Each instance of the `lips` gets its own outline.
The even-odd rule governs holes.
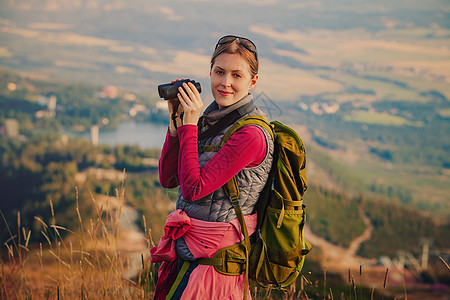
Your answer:
[[[227,96],[232,95],[232,92],[222,91],[224,90],[218,90],[219,94],[222,96]]]

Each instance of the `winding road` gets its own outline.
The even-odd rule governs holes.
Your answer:
[[[99,208],[101,207],[104,211],[108,211],[110,215],[118,217],[118,222],[119,232],[117,244],[117,250],[121,255],[127,259],[127,266],[122,277],[129,279],[135,278],[139,273],[142,268],[142,260],[141,255],[145,256],[148,252],[147,242],[144,234],[136,224],[139,217],[138,212],[134,208],[123,203],[115,197],[100,195],[96,195],[96,203]],[[120,210],[120,216],[118,213]]]
[[[366,228],[362,234],[354,239],[347,248],[335,245],[320,237],[314,234],[308,226],[305,226],[304,233],[305,237],[314,247],[318,247],[321,252],[321,260],[320,262],[323,269],[331,272],[342,273],[347,273],[349,269],[352,270],[359,270],[361,266],[373,265],[376,261],[373,259],[369,259],[357,256],[356,254],[362,243],[370,239],[373,229],[373,227],[368,217],[363,212],[360,208],[359,213],[365,224]]]

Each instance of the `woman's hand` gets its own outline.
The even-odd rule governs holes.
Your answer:
[[[184,113],[183,120],[183,124],[197,125],[199,119],[203,108],[203,103],[200,94],[194,84],[190,82],[187,84],[183,82],[183,87],[179,87],[178,99],[181,104]]]
[[[182,125],[181,114],[183,110],[182,106],[177,98],[173,98],[175,99],[171,99],[167,100],[170,119],[169,122],[169,134],[172,136],[177,136],[177,128]],[[175,80],[170,81],[172,82],[179,81],[179,79]],[[172,118],[175,117],[175,119]],[[175,122],[176,124],[173,123]]]
[[[182,125],[181,115],[182,111],[183,108],[178,99],[169,99],[171,100],[167,100],[169,109],[169,114],[170,118],[169,123],[169,134],[172,136],[177,136],[177,128]]]

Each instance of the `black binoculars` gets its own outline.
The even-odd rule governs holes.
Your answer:
[[[190,82],[194,84],[200,94],[201,92],[201,87],[200,83],[193,80],[188,79],[184,79],[184,80],[175,81],[171,83],[163,84],[158,86],[158,90],[159,96],[165,100],[173,99],[177,99],[178,89],[180,87],[182,87],[183,83],[186,83]]]

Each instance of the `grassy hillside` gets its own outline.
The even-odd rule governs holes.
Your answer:
[[[366,227],[359,211],[360,209],[369,219],[374,228],[370,240],[362,244],[359,254],[366,257],[379,257],[385,255],[394,258],[399,250],[421,253],[422,247],[421,241],[426,238],[431,240],[435,248],[444,250],[450,248],[450,242],[445,238],[450,232],[450,223],[446,222],[437,222],[431,217],[425,215],[419,211],[405,207],[398,203],[388,202],[380,198],[373,198],[361,196],[353,197],[343,193],[313,187],[307,191],[307,204],[308,222],[315,233],[338,245],[348,247],[351,241],[361,234]]]
[[[42,228],[41,221],[69,228],[77,228],[78,219],[76,208],[88,218],[96,214],[91,207],[93,195],[109,195],[114,198],[123,187],[124,170],[129,170],[126,179],[125,201],[147,218],[148,225],[153,228],[155,239],[162,235],[165,218],[172,206],[168,193],[161,189],[154,165],[145,162],[159,157],[159,150],[144,150],[130,146],[120,146],[113,148],[107,146],[95,147],[86,141],[66,138],[53,134],[38,134],[25,141],[19,141],[15,138],[0,137],[0,164],[2,171],[0,177],[0,185],[4,199],[9,201],[1,201],[0,208],[2,214],[0,236],[2,244],[14,236],[19,225],[16,219],[21,218],[21,225],[31,231],[30,242],[44,241],[44,237],[41,233]],[[143,229],[142,219],[138,219],[139,222]]]
[[[325,186],[337,186],[351,194],[355,192],[366,194],[374,193],[384,195],[388,199],[394,199],[405,205],[412,206],[429,213],[435,217],[448,218],[450,210],[447,194],[450,181],[448,147],[450,124],[449,120],[441,118],[438,113],[440,109],[447,106],[448,102],[435,101],[427,104],[380,104],[369,109],[364,109],[366,117],[358,121],[354,120],[350,121],[346,120],[346,116],[355,116],[352,105],[340,107],[340,111],[333,114],[316,115],[294,104],[285,108],[283,119],[297,128],[305,143],[310,160],[309,170],[312,182]],[[391,124],[383,118],[389,110],[397,111],[396,116],[407,115],[409,122],[421,123],[420,126],[408,124]],[[378,124],[370,123],[371,117],[378,118],[378,114],[383,116]],[[320,169],[325,171],[331,178],[320,176]],[[322,102],[323,106],[328,102]]]

